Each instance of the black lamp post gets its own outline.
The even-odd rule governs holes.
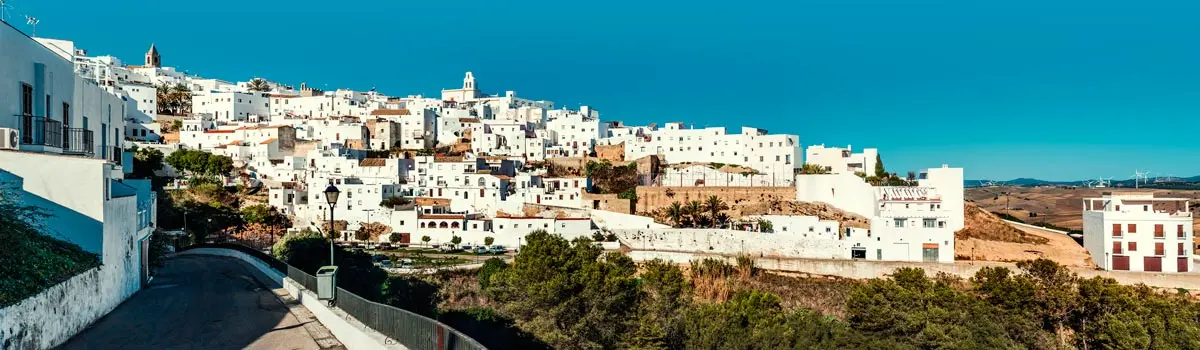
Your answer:
[[[330,207],[330,217],[329,221],[330,225],[329,231],[330,239],[330,266],[334,266],[334,247],[333,249],[334,241],[334,231],[336,231],[336,227],[334,219],[334,209],[340,193],[340,191],[331,183],[324,191],[326,200]]]

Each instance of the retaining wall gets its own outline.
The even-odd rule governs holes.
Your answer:
[[[924,269],[927,275],[945,273],[964,278],[971,278],[983,267],[992,266],[1006,267],[1013,270],[1017,269],[1015,263],[993,262],[965,262],[943,263],[899,262],[874,261],[778,258],[756,258],[755,262],[758,267],[767,270],[807,273],[816,275],[835,276],[858,279],[881,278],[888,276],[901,267],[916,267]],[[1123,284],[1131,285],[1140,283],[1155,287],[1200,290],[1200,273],[1146,273],[1102,270],[1068,267],[1082,278],[1101,277],[1112,278]],[[636,261],[652,260],[657,258],[677,263],[686,264],[693,260],[708,258],[720,259],[735,263],[735,256],[727,255],[661,251],[644,251],[636,250],[629,253],[630,257]]]

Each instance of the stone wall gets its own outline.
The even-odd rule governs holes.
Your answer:
[[[755,258],[756,267],[768,270],[805,273],[814,275],[835,276],[858,279],[879,278],[887,277],[900,267],[915,267],[924,269],[927,276],[945,273],[964,278],[973,277],[981,268],[991,266],[1006,267],[1012,270],[1017,270],[1015,263],[995,262],[965,262],[943,263],[901,262],[846,260],[780,258]],[[1120,271],[1106,271],[1075,267],[1067,267],[1082,278],[1101,277],[1112,278],[1123,284],[1131,285],[1140,283],[1155,287],[1166,288],[1180,288],[1192,290],[1200,290],[1200,278],[1196,278],[1194,274],[1147,273]],[[635,261],[662,259],[685,265],[694,259],[715,258],[735,263],[735,256],[718,254],[704,254],[684,252],[650,251],[635,250],[639,248],[631,247],[636,249],[628,254]]]
[[[623,161],[625,152],[624,142],[614,145],[595,145],[594,148],[597,158],[610,160],[611,161]]]
[[[743,254],[758,257],[809,258],[820,259],[849,259],[851,242],[838,239],[798,233],[770,233],[717,229],[619,229],[614,231],[621,243],[637,250],[722,254],[733,255]]]
[[[636,213],[636,207],[633,201],[629,199],[624,199],[618,198],[618,194],[600,194],[582,193],[581,200],[582,207],[597,210],[601,210],[626,214],[632,214]]]
[[[715,195],[722,199],[731,209],[727,211],[734,219],[742,215],[739,207],[774,201],[786,202],[796,200],[796,191],[794,187],[664,187],[638,186],[637,191],[638,197],[637,208],[638,212],[651,212],[657,209],[668,207],[674,202],[686,203],[692,201],[704,202],[709,196]]]

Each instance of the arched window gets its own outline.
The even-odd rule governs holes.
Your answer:
[[[486,186],[486,182],[485,178],[481,177],[478,180],[478,186],[480,187],[484,187]]]
[[[454,222],[452,223],[451,223],[450,227],[454,229],[458,229],[460,226],[458,222]]]
[[[446,222],[442,222],[439,224],[439,228],[448,228],[448,224]]]

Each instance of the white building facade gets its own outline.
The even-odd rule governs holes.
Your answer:
[[[1129,192],[1125,193],[1108,193],[1101,197],[1083,199],[1084,246],[1100,268],[1108,270],[1154,272],[1195,272],[1191,247],[1193,240],[1193,216],[1190,210],[1190,201],[1185,198],[1157,198],[1150,192],[1145,193]]]

